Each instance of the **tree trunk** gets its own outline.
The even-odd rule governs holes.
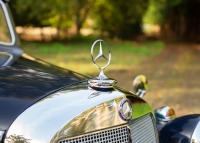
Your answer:
[[[161,34],[164,38],[172,40],[179,40],[195,42],[200,42],[200,15],[200,1],[196,0],[191,0],[193,1],[188,0],[188,1],[184,8],[183,5],[178,6],[180,7],[175,7],[168,12],[165,24],[161,26]],[[185,11],[185,12],[182,11],[186,10]]]

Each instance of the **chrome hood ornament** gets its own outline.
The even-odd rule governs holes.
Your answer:
[[[111,54],[110,49],[106,42],[102,40],[96,40],[93,44],[91,48],[91,57],[93,62],[96,67],[100,69],[100,73],[98,77],[100,80],[103,80],[107,78],[104,73],[103,70],[110,64],[111,58]],[[106,65],[101,67],[96,64],[96,60],[100,58],[103,58],[107,60],[107,64]],[[94,58],[94,48],[97,43],[100,43],[99,51],[98,55]],[[102,43],[106,46],[108,50],[109,55],[108,59],[104,54],[102,48]]]
[[[108,89],[112,89],[112,85],[116,83],[116,81],[107,77],[104,73],[104,69],[110,64],[111,58],[111,54],[110,49],[107,43],[104,41],[100,39],[98,40],[96,40],[93,44],[91,48],[91,57],[94,64],[99,70],[100,68],[100,74],[96,77],[92,79],[91,78],[88,82],[90,87],[97,90],[103,91],[107,91]],[[104,65],[106,66],[100,66],[95,62],[99,59],[104,59],[108,62]],[[99,52],[97,56],[94,56],[94,49],[97,47],[95,47],[98,42],[99,44]],[[108,52],[108,56],[105,56],[103,50],[102,46],[106,47]]]

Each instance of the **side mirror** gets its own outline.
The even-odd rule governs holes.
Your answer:
[[[146,76],[142,75],[138,75],[133,81],[133,90],[135,94],[142,98],[146,93],[146,92],[148,89],[148,84]]]

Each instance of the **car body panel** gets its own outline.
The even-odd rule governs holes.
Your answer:
[[[118,112],[118,104],[122,98],[127,98],[131,101],[132,105],[133,114],[132,118],[134,119],[149,113],[153,114],[153,111],[149,105],[142,99],[134,95],[129,92],[124,92],[119,90],[114,90],[111,92],[98,92],[87,87],[87,82],[83,82],[66,88],[59,91],[50,95],[39,101],[30,107],[21,114],[13,123],[7,133],[7,138],[14,135],[22,136],[26,139],[29,139],[31,143],[50,142],[54,143],[62,138],[66,138],[79,135],[86,133],[95,131],[120,125],[128,124],[128,122],[121,119]],[[26,125],[29,124],[29,126]]]
[[[198,114],[194,114],[192,115],[188,115],[181,117],[175,119],[162,128],[160,132],[159,133],[159,137],[160,143],[191,143],[198,143],[194,140],[192,140],[192,136],[194,132],[196,127],[200,120],[200,115]],[[199,134],[199,133],[200,132],[196,133]]]
[[[2,130],[7,130],[16,117],[27,108],[39,100],[43,98],[53,92],[60,89],[72,84],[77,83],[83,80],[86,80],[86,76],[81,75],[71,71],[57,67],[42,61],[38,59],[33,58],[25,54],[24,54],[14,62],[12,66],[2,67],[0,69],[0,112],[1,117],[0,128]]]

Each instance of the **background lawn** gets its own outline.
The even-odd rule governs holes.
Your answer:
[[[68,43],[54,42],[50,43],[34,42],[22,42],[22,49],[28,54],[34,57],[39,58],[50,63],[84,74],[95,74],[100,71],[93,65],[91,58],[90,52],[93,41],[80,42],[78,43],[72,41]],[[108,44],[111,50],[112,57],[111,62],[109,66],[105,71],[106,72],[113,70],[118,70],[131,69],[135,66],[139,64],[147,58],[154,56],[158,54],[162,51],[164,47],[164,43],[160,41],[156,41],[140,43],[132,42],[120,42],[116,43],[108,40]],[[105,65],[107,61],[103,61],[99,60],[101,61],[97,61],[99,65]],[[95,47],[95,53],[97,56],[98,50],[99,52],[99,47]],[[106,49],[103,50],[107,56]]]
[[[144,98],[154,109],[166,105],[168,105],[175,109],[177,117],[189,114],[196,114],[200,112],[200,107],[199,103],[200,97],[199,95],[200,91],[199,87],[200,85],[199,81],[200,77],[199,73],[200,69],[199,63],[200,59],[200,45],[196,44],[165,44],[159,41],[139,43],[133,42],[119,42],[119,43],[108,41],[112,54],[112,59],[109,67],[105,71],[107,76],[117,80],[119,86],[128,90],[132,91],[132,83],[134,78],[139,74],[143,74],[147,76],[149,85],[149,89],[147,94]],[[62,67],[70,69],[81,73],[90,75],[93,77],[99,74],[99,70],[92,64],[90,53],[90,49],[93,41],[85,42],[72,42],[66,43],[61,43],[55,42],[49,43],[27,42],[22,42],[22,47],[26,53]],[[97,48],[95,52],[99,52]]]

